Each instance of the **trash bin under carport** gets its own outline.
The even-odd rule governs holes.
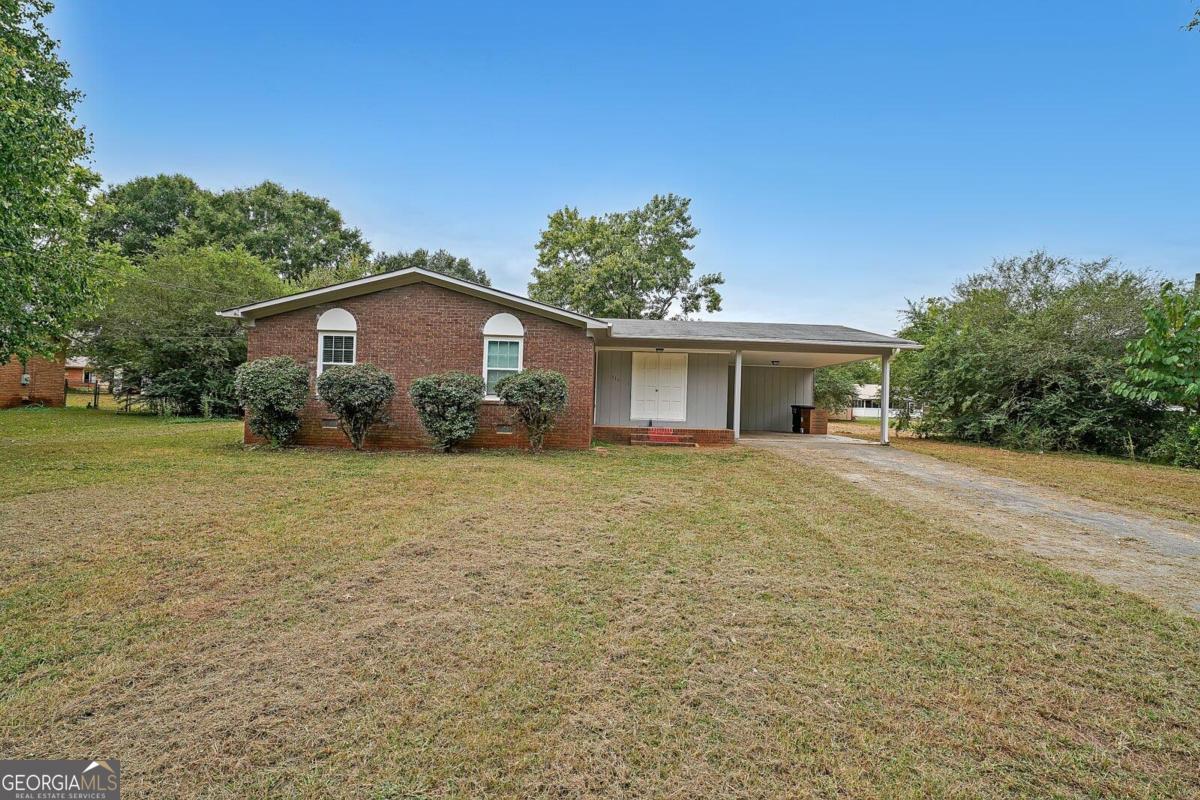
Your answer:
[[[791,405],[792,417],[792,433],[799,433],[808,434],[811,429],[811,413],[815,406],[811,405]]]

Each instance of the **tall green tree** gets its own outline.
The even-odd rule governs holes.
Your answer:
[[[13,355],[21,357],[56,350],[79,316],[86,313],[101,299],[107,278],[106,259],[97,257],[88,247],[84,217],[88,192],[98,184],[98,176],[82,164],[92,148],[88,136],[75,120],[74,109],[82,94],[68,86],[70,67],[58,56],[58,43],[49,36],[43,21],[53,5],[43,0],[0,0],[0,364]]]
[[[537,246],[538,262],[528,289],[533,299],[600,317],[663,319],[672,313],[684,317],[702,310],[720,311],[721,297],[717,289],[725,280],[719,273],[694,276],[695,263],[687,256],[699,231],[692,224],[689,199],[672,194],[654,196],[645,206],[624,212],[584,217],[576,208],[564,208],[552,214]]]
[[[144,176],[109,187],[96,197],[89,214],[89,240],[95,244],[107,242],[116,245],[126,257],[136,259],[151,253],[158,241],[174,235],[188,220],[195,220],[202,206],[212,201],[212,194],[202,189],[189,177],[178,174],[171,175],[161,174],[154,176]]]
[[[447,275],[486,286],[491,286],[490,280],[483,268],[475,269],[468,258],[454,256],[442,248],[432,253],[422,248],[410,252],[381,253],[376,256],[373,262],[373,272],[377,273],[415,267]]]
[[[85,350],[102,373],[112,374],[119,369],[123,384],[138,387],[162,409],[183,415],[236,413],[238,408],[233,389],[234,370],[246,359],[246,337],[236,321],[216,316],[217,310],[287,293],[287,286],[271,265],[240,248],[232,250],[209,248],[172,250],[161,246],[125,276],[124,284],[87,330]]]
[[[1156,405],[1180,406],[1192,415],[1200,415],[1200,284],[1190,292],[1183,291],[1169,281],[1161,285],[1158,303],[1149,305],[1144,309],[1145,327],[1144,334],[1128,345],[1125,360],[1125,378],[1115,383],[1115,391],[1124,397]]]
[[[371,250],[358,229],[346,226],[340,213],[325,199],[297,191],[290,191],[276,183],[268,181],[250,188],[231,190],[215,195],[212,200],[199,206],[195,218],[185,220],[176,236],[183,245],[193,247],[214,246],[226,249],[243,248],[249,253],[274,265],[283,278],[294,280],[301,278],[314,269],[336,266],[354,257],[365,259],[370,258]]]

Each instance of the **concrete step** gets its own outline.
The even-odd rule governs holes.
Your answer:
[[[644,432],[630,434],[630,444],[637,445],[675,446],[692,447],[697,446],[692,435],[677,433],[672,429],[651,428]]]
[[[661,447],[672,447],[695,448],[700,447],[697,443],[690,441],[674,441],[648,440],[640,441],[631,439],[630,444],[632,446]]]

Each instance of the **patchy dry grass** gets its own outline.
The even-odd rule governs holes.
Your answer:
[[[73,387],[66,392],[66,404],[68,408],[86,408],[92,403],[94,396],[92,391]],[[106,390],[101,390],[99,400],[101,410],[116,411],[120,404],[116,398]]]
[[[1066,494],[1084,498],[1120,509],[1191,522],[1200,522],[1200,471],[1091,455],[1023,452],[970,443],[918,438],[893,431],[892,442],[894,446],[976,468],[984,472],[1058,490]],[[870,422],[830,422],[830,433],[870,440],[878,439],[878,421]]]
[[[179,423],[72,410],[0,412],[0,538],[0,751],[7,757],[117,755],[131,796],[512,797],[819,797],[1194,796],[1200,789],[1200,624],[877,500],[829,474],[746,449],[686,453],[614,448],[605,453],[428,456],[244,450],[233,423]]]

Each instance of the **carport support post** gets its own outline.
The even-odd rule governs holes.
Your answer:
[[[881,416],[880,429],[880,444],[885,446],[889,445],[890,392],[890,365],[891,353],[883,353],[881,357],[881,374],[880,407]]]
[[[742,351],[738,350],[735,355],[734,395],[733,406],[733,435],[735,440],[740,439],[741,388],[742,384]]]

